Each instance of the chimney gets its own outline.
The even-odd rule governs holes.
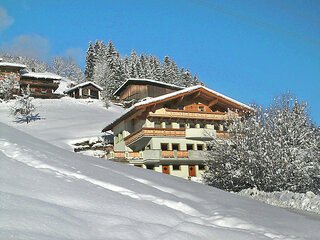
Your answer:
[[[35,72],[35,68],[32,68],[31,71],[34,72]]]

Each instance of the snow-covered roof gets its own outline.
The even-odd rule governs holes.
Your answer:
[[[138,107],[145,105],[146,105],[174,97],[179,95],[182,94],[194,91],[201,88],[215,95],[231,102],[237,105],[241,108],[247,109],[253,111],[255,110],[249,106],[234,99],[224,95],[218,92],[203,86],[199,85],[196,86],[192,86],[175,92],[170,93],[160,96],[143,101],[139,102],[135,104],[129,108],[120,116],[111,123],[105,127],[102,131],[111,130],[108,128],[114,125],[114,124],[124,117],[130,113]]]
[[[13,63],[5,62],[0,61],[0,67],[11,67],[22,68],[26,68],[26,65],[21,64],[17,63]]]
[[[91,84],[92,85],[96,87],[97,88],[102,91],[103,89],[102,87],[93,82],[89,81],[82,83],[75,86],[63,92],[66,93],[70,92],[78,88],[80,88]]]
[[[121,85],[114,93],[114,95],[119,95],[122,90],[128,85],[131,83],[134,83],[140,85],[145,84],[149,84],[161,86],[166,87],[177,90],[183,89],[183,87],[172,84],[167,83],[150,79],[131,78],[130,78]]]
[[[48,79],[61,80],[62,78],[62,77],[53,73],[47,72],[42,73],[34,72],[25,72],[27,73],[22,73],[21,75],[22,79],[24,77],[36,78],[43,79]]]

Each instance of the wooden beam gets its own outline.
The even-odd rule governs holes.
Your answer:
[[[178,99],[177,103],[181,103],[183,101],[184,97],[184,95],[182,96]]]
[[[191,98],[194,99],[200,96],[201,92],[202,91],[197,91],[193,97]]]
[[[155,104],[151,107],[151,110],[153,113],[156,109],[157,104]]]
[[[218,99],[217,97],[216,99],[215,99],[210,102],[209,101],[208,107],[210,107],[217,104],[219,100]]]

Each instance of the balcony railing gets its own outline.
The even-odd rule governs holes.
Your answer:
[[[190,111],[186,112],[185,110],[165,109],[160,109],[154,112],[150,112],[149,115],[150,118],[172,118],[187,119],[208,120],[226,120],[237,116],[237,114],[232,112],[200,112],[196,111],[192,112]]]
[[[231,134],[226,131],[216,131],[216,136],[219,138],[230,138],[231,136]]]
[[[190,155],[189,154],[190,151],[185,150],[179,151],[181,150],[170,150],[166,151],[158,150],[146,150],[146,151],[151,151],[154,158],[158,153],[158,159],[162,158],[177,159],[185,158],[189,158]],[[144,159],[144,151],[140,151],[142,152],[110,152],[110,155],[109,153],[108,158],[113,159],[135,159],[139,160],[140,159]],[[148,153],[146,157],[148,160]]]
[[[132,133],[128,136],[124,138],[125,144],[128,145],[140,138],[143,137],[163,136],[186,137],[185,136],[185,129],[173,129],[155,128],[142,128]]]

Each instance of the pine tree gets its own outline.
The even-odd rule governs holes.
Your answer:
[[[12,98],[14,93],[15,93],[15,89],[18,89],[19,86],[17,81],[15,80],[17,76],[13,73],[12,72],[9,76],[5,75],[2,76],[0,82],[0,99],[2,99],[5,101],[7,101]]]
[[[308,113],[309,109],[307,103],[299,102],[297,98],[292,96],[289,93],[275,99],[273,103],[265,110],[261,107],[255,107],[256,113],[247,119],[235,119],[228,124],[228,130],[231,136],[226,142],[215,138],[207,144],[210,150],[207,163],[210,169],[206,172],[205,180],[208,184],[229,191],[238,191],[248,188],[256,188],[263,191],[280,191],[287,190],[295,192],[301,192],[312,191],[319,194],[320,186],[320,180],[319,176],[320,168],[320,158],[319,131],[312,122]]]
[[[87,49],[86,61],[85,72],[85,76],[86,80],[90,81],[92,79],[95,65],[96,61],[96,54],[93,46],[91,40],[89,43],[88,51]]]
[[[25,119],[26,119],[27,125],[30,121],[30,117],[31,119],[32,114],[36,109],[35,105],[32,103],[33,99],[34,98],[29,96],[31,95],[29,84],[25,90],[22,90],[22,96],[17,96],[16,104],[11,108],[11,114],[16,117],[21,117]]]

